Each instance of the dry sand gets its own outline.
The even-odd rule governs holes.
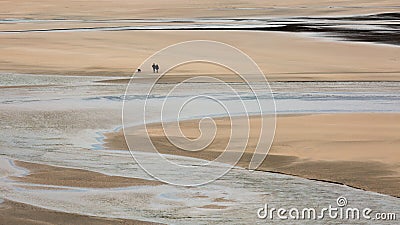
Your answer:
[[[14,161],[16,165],[27,169],[31,172],[29,175],[22,177],[13,177],[14,180],[26,183],[31,183],[38,184],[62,186],[73,187],[98,188],[111,188],[146,185],[146,186],[153,185],[160,185],[161,182],[136,178],[130,178],[115,176],[110,176],[95,172],[85,170],[51,166],[47,165],[18,161]]]
[[[400,154],[399,150],[400,142],[398,135],[400,131],[400,114],[323,114],[319,115],[283,115],[278,117],[275,140],[268,156],[258,170],[289,174],[302,177],[344,184],[358,188],[400,197],[398,186],[400,182]],[[159,124],[150,124],[149,133],[154,144],[161,153],[174,154],[211,160],[216,158],[225,147],[229,137],[229,120],[225,118],[216,119],[218,129],[216,138],[213,143],[204,150],[199,152],[193,152],[183,151],[172,146],[165,137]],[[258,139],[259,118],[253,117],[251,121],[251,132],[248,147],[238,165],[247,168]],[[127,148],[122,132],[106,134],[106,148],[122,150]],[[196,121],[185,121],[180,123],[184,134],[191,138],[197,137],[199,133]],[[133,128],[128,131],[133,135],[138,135],[138,131]],[[136,146],[140,149],[140,143]]]
[[[96,225],[120,224],[122,225],[138,224],[136,225],[144,224],[159,224],[134,220],[116,219],[98,217],[67,213],[50,210],[45,209],[22,203],[15,202],[6,200],[3,204],[0,204],[0,224],[13,224],[36,225],[45,225],[49,224],[68,225],[74,224],[77,225],[85,224]]]

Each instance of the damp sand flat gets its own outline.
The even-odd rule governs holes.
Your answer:
[[[1,42],[7,47],[2,50],[0,70],[13,72],[43,74],[129,76],[148,56],[165,47],[178,42],[197,39],[208,39],[225,42],[241,49],[256,61],[270,80],[359,80],[399,80],[399,48],[395,46],[398,39],[398,4],[394,1],[372,1],[368,0],[339,2],[306,0],[293,3],[274,1],[265,2],[251,1],[244,4],[232,0],[223,4],[207,1],[200,4],[179,0],[166,3],[162,1],[144,3],[119,1],[115,3],[78,3],[63,1],[55,3],[44,0],[14,4],[6,1],[2,6],[5,11],[0,18],[0,30],[5,32],[0,37]],[[332,37],[350,41],[384,43],[389,45],[378,46],[355,43],[343,43],[316,38],[316,36]],[[295,33],[314,33],[312,38],[285,33],[278,33],[269,31],[279,31]],[[178,31],[184,29],[207,29],[215,31]],[[175,31],[146,31],[146,29],[171,29]],[[86,9],[84,14],[79,13],[75,8]],[[221,32],[217,29],[228,29]]]
[[[41,74],[131,76],[136,69],[148,56],[165,47],[179,42],[198,39],[209,39],[224,42],[239,48],[255,60],[270,81],[399,81],[399,62],[400,48],[393,46],[354,43],[350,42],[338,42],[289,34],[272,32],[216,31],[122,31],[118,32],[94,31],[92,32],[24,33],[12,33],[0,35],[1,42],[7,46],[0,57],[0,70],[13,72]],[[188,71],[176,71],[179,75],[196,74],[196,68]],[[149,72],[151,68],[142,68],[143,72]]]
[[[99,173],[92,172],[84,170],[65,168],[32,163],[18,161],[14,162],[16,166],[26,168],[31,172],[27,175],[22,177],[14,177],[13,179],[20,182],[25,183],[43,184],[55,186],[79,187],[94,188],[110,188],[136,186],[146,186],[159,185],[162,183],[156,181],[123,177],[113,176],[109,176]]]
[[[268,31],[287,32],[307,34],[313,37],[319,37],[336,38],[337,40],[363,42],[369,42],[377,44],[400,45],[398,31],[399,29],[400,13],[382,13],[378,14],[335,16],[288,17],[279,17],[263,16],[256,18],[204,18],[158,19],[137,19],[93,20],[64,20],[54,19],[50,20],[30,19],[10,19],[0,20],[0,33],[4,34],[11,33],[19,33],[40,32],[44,33],[59,32],[82,32],[105,31],[141,31],[152,30],[177,31],[181,30],[192,31]]]
[[[186,224],[192,222],[204,222],[217,224],[232,221],[239,223],[258,223],[263,222],[255,217],[256,210],[266,204],[290,207],[318,206],[331,204],[335,204],[337,196],[343,195],[347,197],[351,206],[356,207],[370,207],[377,211],[396,211],[398,204],[398,199],[392,197],[354,189],[345,186],[313,181],[287,176],[262,172],[251,172],[236,167],[222,179],[208,185],[191,188],[180,187],[168,185],[152,186],[140,186],[110,189],[104,188],[98,189],[65,187],[61,189],[48,189],[45,184],[42,188],[28,188],[33,184],[25,183],[14,187],[12,183],[2,181],[2,198],[6,197],[5,207],[13,207],[24,218],[29,218],[29,206],[20,211],[19,203],[15,205],[9,203],[10,201],[27,203],[35,206],[41,215],[50,211],[37,208],[38,207],[69,213],[58,215],[52,211],[53,216],[46,219],[61,219],[66,216],[77,214],[103,217],[112,218],[138,219],[148,221],[165,223]],[[197,161],[189,158],[169,156],[167,157],[180,163]],[[363,225],[369,221],[362,221]],[[334,222],[328,219],[324,221]]]
[[[18,181],[6,179],[1,180],[2,197],[12,201],[21,202],[44,208],[71,213],[114,218],[121,218],[168,223],[207,222],[212,218],[215,223],[225,223],[233,220],[245,223],[256,222],[254,214],[264,203],[292,205],[309,204],[316,202],[333,203],[338,196],[350,193],[350,200],[355,205],[365,205],[381,210],[393,211],[398,205],[398,199],[392,197],[354,189],[339,185],[317,182],[294,177],[262,172],[251,172],[237,167],[224,178],[210,185],[194,188],[183,188],[166,185],[115,187],[103,188],[73,185],[53,180],[36,182],[35,176],[26,174],[26,171],[18,172],[22,178]],[[117,131],[121,120],[122,95],[126,86],[122,84],[114,84],[94,82],[110,78],[57,76],[37,77],[33,75],[25,75],[30,85],[52,83],[56,87],[2,89],[7,97],[1,100],[1,139],[0,143],[1,151],[4,156],[25,161],[97,172],[105,175],[148,180],[152,180],[133,160],[127,151],[106,151],[102,149],[103,139],[102,134]],[[298,93],[313,93],[317,90],[346,91],[353,90],[355,95],[364,96],[366,92],[380,92],[379,82],[369,85],[376,90],[361,85],[360,89],[355,88],[361,84],[322,83],[317,85],[313,83],[292,83],[275,84],[275,90],[285,96],[288,85],[293,93],[288,96],[299,96]],[[396,105],[392,95],[376,95],[379,102],[393,103],[394,111]],[[168,155],[171,159],[185,163],[194,163],[197,159]],[[390,82],[384,84],[386,93],[394,93],[397,83]],[[219,90],[214,84],[195,85],[200,88],[204,86],[206,92]],[[131,95],[127,101],[141,102],[144,96]],[[7,85],[24,84],[11,76]],[[190,90],[184,90],[180,95],[185,96],[191,94]],[[363,102],[362,98],[355,102],[350,99],[355,106]],[[298,202],[299,196],[304,196],[305,200]],[[316,114],[320,108],[311,108]],[[76,179],[80,179],[80,173],[76,173]],[[160,86],[168,89],[168,84]],[[353,112],[359,112],[356,106]]]
[[[124,225],[133,224],[143,225],[150,224],[157,224],[159,223],[154,223],[135,220],[113,219],[99,217],[89,216],[85,216],[77,214],[72,214],[55,211],[33,206],[28,204],[21,203],[10,201],[5,201],[0,207],[0,222],[7,224],[23,224],[27,225],[46,224],[58,224],[62,225],[75,224],[91,224],[95,225],[118,224]]]

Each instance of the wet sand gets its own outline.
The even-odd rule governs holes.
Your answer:
[[[17,89],[33,88],[36,88],[51,87],[55,85],[20,85],[18,86],[0,86],[0,89],[15,89],[19,88]]]
[[[400,48],[393,46],[384,46],[330,41],[284,33],[249,31],[125,31],[118,32],[101,31],[81,32],[47,32],[1,33],[2,52],[0,59],[0,71],[32,74],[130,76],[145,59],[156,51],[178,42],[196,39],[208,39],[225,42],[242,50],[254,59],[271,81],[400,81]],[[302,177],[340,183],[364,189],[399,197],[399,154],[396,148],[399,144],[397,122],[399,118],[397,114],[353,114],[349,115],[325,115],[283,116],[279,118],[277,134],[271,153],[259,169],[266,171],[289,174]],[[38,0],[40,1],[2,1],[0,30],[67,28],[106,26],[119,26],[130,25],[129,21],[122,22],[116,20],[140,18],[223,18],[258,17],[329,16],[397,12],[399,7],[396,1],[374,1],[370,0],[333,2],[329,0],[306,0],[287,2],[275,0],[267,2],[255,1],[244,2],[231,0],[223,2],[205,1],[199,3],[183,0],[163,1],[159,0],[147,2],[137,1],[95,1],[91,2]],[[16,161],[17,165],[29,170],[30,174],[24,177],[13,177],[22,183],[92,188],[109,188],[142,185],[159,185],[160,182],[113,176],[77,169],[66,168]],[[7,224],[149,224],[145,222],[95,217],[53,211],[21,203],[5,200],[0,206],[0,222]],[[159,125],[152,125],[153,140],[163,153],[175,154],[212,160],[218,156],[226,140],[227,121],[219,118],[219,124],[225,127],[214,145],[204,151],[194,154],[173,149],[161,134]],[[127,149],[121,133],[107,134],[106,147],[110,149]],[[164,82],[179,82],[188,74],[196,74],[197,69],[178,71]],[[196,121],[184,121],[183,125],[190,135],[197,136]],[[251,157],[251,146],[239,162],[239,166],[246,167]],[[0,87],[4,90],[46,87],[44,86],[25,86]],[[222,209],[217,204],[208,204],[205,209]],[[345,36],[357,40],[366,41],[353,33]],[[289,27],[290,32],[304,31],[302,27]],[[85,128],[88,122],[83,119],[76,124]],[[379,34],[388,40],[384,43],[393,43],[391,36]],[[50,119],[51,123],[57,123],[58,116]],[[48,21],[26,21],[43,19]],[[39,118],[42,123],[48,119]],[[120,80],[108,82],[126,82]],[[75,118],[72,113],[68,118]]]
[[[118,32],[95,31],[91,32],[16,33],[0,34],[0,40],[5,46],[0,57],[0,71],[36,74],[130,76],[145,59],[155,52],[165,47],[179,42],[199,39],[221,41],[239,48],[255,60],[270,81],[400,81],[400,68],[399,64],[400,48],[393,46],[373,45],[345,42],[335,42],[285,33],[236,31],[128,31]],[[196,69],[190,70],[175,71],[177,75],[189,75],[197,73]],[[151,68],[142,68],[143,74],[150,72]],[[160,61],[161,73],[165,69]],[[207,71],[211,73],[216,71]]]
[[[135,186],[147,186],[160,185],[161,182],[136,178],[130,178],[115,176],[110,176],[95,172],[79,169],[75,169],[45,165],[41,164],[18,161],[15,161],[15,165],[29,170],[31,174],[21,177],[14,177],[11,179],[25,183],[29,183],[60,186],[73,187],[98,188],[113,188]]]
[[[191,24],[184,19],[209,18],[239,19],[267,18],[276,20],[273,24],[287,21],[288,16],[293,21],[287,26],[261,30],[300,32],[336,33],[351,40],[380,42],[391,43],[398,38],[390,33],[357,29],[351,32],[344,29],[321,25],[320,20],[353,20],[362,23],[371,19],[373,24],[384,19],[390,20],[394,15],[398,20],[398,4],[394,1],[373,1],[369,0],[340,2],[308,0],[292,2],[273,1],[263,2],[253,0],[244,2],[231,0],[223,2],[205,1],[196,4],[190,1],[184,0],[143,2],[139,1],[128,2],[119,0],[115,2],[80,2],[39,0],[23,2],[2,1],[0,31],[27,30],[21,33],[1,33],[0,40],[4,47],[0,59],[0,71],[39,74],[84,75],[130,76],[145,59],[155,52],[167,46],[183,41],[202,39],[221,41],[232,45],[242,50],[254,59],[271,81],[286,80],[296,81],[301,80],[349,80],[353,81],[390,80],[400,81],[400,73],[399,61],[400,49],[395,47],[336,42],[273,32],[245,31],[98,31],[91,28],[111,26],[122,27],[135,23],[143,26],[155,24],[144,19],[170,18],[169,24]],[[29,30],[45,30],[47,29],[60,29],[56,32],[29,32]],[[391,23],[384,25],[396,29],[396,25]],[[64,32],[74,28],[85,28],[71,32]]]
[[[78,225],[83,224],[99,225],[116,224],[126,225],[131,224],[144,224],[157,224],[159,223],[154,223],[135,220],[118,219],[106,218],[67,213],[50,210],[22,203],[15,202],[6,200],[0,206],[0,218],[1,224],[14,224],[37,225],[54,224],[63,225],[67,225],[74,224]]]
[[[107,19],[101,20],[79,19],[72,20],[54,19],[42,20],[21,18],[23,19],[5,19],[4,23],[0,23],[0,33],[4,34],[13,33],[43,32],[41,33],[64,32],[117,31],[119,32],[137,30],[136,31],[162,30],[191,31],[269,31],[307,33],[315,37],[325,37],[334,38],[338,40],[379,43],[380,44],[399,45],[398,22],[400,18],[400,14],[395,12],[384,12],[375,14],[349,15],[342,16],[338,15],[334,17],[330,16],[302,16],[280,17],[267,17],[263,16],[252,18],[190,18],[168,19]]]
[[[258,170],[281,173],[313,179],[348,185],[357,188],[400,197],[398,186],[400,179],[400,153],[398,149],[400,142],[397,135],[400,131],[400,126],[397,122],[400,118],[400,114],[332,114],[310,115],[283,115],[278,117],[276,135],[273,145],[266,159]],[[215,141],[204,150],[197,152],[182,151],[171,145],[163,134],[160,124],[151,124],[148,130],[154,144],[161,153],[174,154],[211,160],[215,159],[226,146],[230,129],[229,120],[225,118],[216,119],[218,130]],[[252,156],[253,150],[257,142],[260,118],[252,117],[251,122],[251,132],[248,146],[238,165],[246,168]],[[127,149],[122,132],[106,134],[105,145],[106,149],[121,150]],[[190,138],[196,138],[199,134],[197,121],[183,121],[181,125],[183,133]],[[134,128],[128,128],[128,135],[138,135]],[[140,144],[136,147],[140,149]]]

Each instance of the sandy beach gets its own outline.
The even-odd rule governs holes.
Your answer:
[[[399,62],[400,48],[393,47],[342,42],[328,42],[314,38],[301,37],[296,35],[266,32],[233,32],[183,31],[143,31],[101,32],[94,31],[92,32],[49,33],[34,33],[4,34],[0,35],[1,41],[5,46],[0,57],[0,70],[11,72],[41,74],[130,76],[143,61],[156,51],[173,44],[184,41],[204,39],[224,42],[240,49],[250,56],[260,67],[270,81],[392,81],[400,81],[400,66]],[[172,80],[174,75],[196,74],[196,67],[192,70],[175,70],[173,74],[167,74]],[[208,73],[215,72],[208,69]],[[147,70],[151,68],[141,68]]]
[[[131,224],[144,224],[142,225],[151,224],[158,224],[154,223],[140,221],[117,219],[104,218],[98,217],[88,216],[84,216],[77,214],[71,214],[49,210],[37,207],[27,204],[9,201],[7,201],[0,205],[0,219],[1,223],[6,224],[20,224],[33,225],[44,224],[66,224],[64,225],[73,224],[91,224],[95,225],[118,224],[122,224],[126,225]]]
[[[120,0],[111,2],[107,1],[90,1],[86,2],[76,1],[60,1],[56,3],[49,0],[41,0],[32,2],[23,2],[3,1],[3,17],[11,15],[17,18],[29,15],[42,19],[53,18],[89,18],[94,19],[121,18],[175,18],[198,17],[247,17],[258,16],[267,14],[273,16],[303,16],[353,14],[365,14],[386,11],[396,11],[398,5],[395,1],[386,0],[377,2],[370,0],[363,0],[355,2],[351,1],[333,1],[325,0],[321,1],[311,0],[304,0],[293,2],[283,2],[278,0],[274,0],[266,2],[260,2],[255,0],[245,1],[230,0],[226,1],[204,1],[196,3],[186,0],[175,0],[167,2],[161,0],[157,0],[149,2],[133,1],[126,1]]]
[[[393,122],[399,120],[399,114],[325,114],[320,115],[286,115],[278,116],[276,133],[273,145],[266,159],[258,170],[288,174],[313,179],[339,183],[354,187],[399,197],[400,193],[397,187],[400,180],[400,169],[399,165],[400,157],[397,147],[400,143],[397,134],[400,130],[400,125]],[[152,124],[148,126],[148,132],[159,152],[165,154],[174,154],[211,160],[219,156],[225,148],[229,138],[230,122],[228,118],[216,119],[218,130],[216,138],[210,146],[199,152],[190,152],[181,150],[171,145],[165,136],[162,127],[158,124]],[[258,139],[258,132],[260,128],[260,118],[252,118],[250,136],[248,146],[238,165],[247,168]],[[109,149],[120,150],[126,150],[127,148],[122,132],[106,134],[105,146]],[[198,120],[181,122],[181,129],[188,138],[195,138],[199,135]],[[131,135],[138,135],[134,128],[127,128],[128,140]]]
[[[102,188],[130,187],[133,186],[146,186],[159,185],[162,183],[160,182],[148,180],[113,176],[109,176],[94,172],[84,170],[50,166],[41,164],[30,163],[26,162],[16,161],[15,164],[30,171],[29,175],[22,177],[13,177],[14,180],[26,183],[42,184],[49,185],[73,187]]]
[[[242,1],[236,0],[195,2],[186,0],[117,1],[18,1],[2,0],[0,12],[0,218],[0,224],[215,224],[257,224],[256,211],[266,203],[282,206],[299,207],[331,204],[340,196],[348,197],[351,206],[368,207],[381,212],[398,211],[400,175],[400,123],[400,70],[399,3],[393,0],[375,1],[370,0],[348,1],[315,0],[285,1]],[[122,131],[121,112],[124,100],[139,110],[145,96],[139,91],[151,81],[151,68],[141,68],[143,72],[134,78],[138,93],[124,94],[131,76],[148,57],[167,46],[190,40],[211,40],[225,43],[238,48],[254,60],[269,81],[276,99],[277,123],[274,141],[267,157],[256,171],[247,170],[260,134],[260,117],[250,116],[251,129],[247,147],[237,166],[220,179],[207,185],[187,187],[166,184],[148,175],[130,154]],[[215,139],[206,149],[196,152],[183,151],[170,143],[165,135],[158,116],[151,113],[148,131],[154,145],[172,161],[195,165],[203,160],[214,160],[223,152],[228,142],[231,128],[229,118],[214,116],[218,130]],[[212,76],[233,85],[249,101],[243,81],[227,68],[206,63],[191,63],[172,68],[159,82],[160,91],[166,90],[191,77]],[[213,83],[194,82],[173,97],[179,99],[192,95],[216,93],[231,101],[232,97]],[[133,116],[132,123],[124,127],[128,139],[134,138],[137,149],[145,149],[141,130],[134,125],[144,121]],[[200,134],[197,117],[193,116],[179,122],[183,132],[188,139],[196,139]],[[155,104],[166,96],[158,92],[149,99]],[[349,221],[326,220],[320,223],[349,223]],[[208,49],[199,49],[196,54],[207,55]],[[166,72],[165,61],[160,63],[161,73]],[[181,56],[191,55],[191,51],[184,51]],[[248,120],[242,114],[238,115],[241,121]],[[192,111],[202,111],[200,105]]]
[[[259,118],[251,118],[252,128],[249,145],[238,166],[221,179],[206,185],[190,188],[164,184],[147,175],[137,164],[127,150],[121,130],[121,94],[127,86],[124,82],[103,82],[114,77],[41,76],[37,75],[3,74],[3,82],[10,87],[0,89],[8,97],[1,100],[0,119],[1,123],[0,148],[2,152],[0,173],[1,205],[12,211],[22,212],[15,217],[32,218],[28,207],[43,212],[44,217],[54,216],[54,221],[81,215],[83,221],[93,219],[86,216],[114,218],[165,223],[207,222],[210,218],[223,211],[230,218],[244,222],[255,222],[253,213],[255,209],[266,202],[293,205],[317,202],[330,203],[340,195],[346,194],[354,204],[367,204],[381,210],[392,210],[396,208],[398,197],[399,162],[397,150],[399,126],[394,121],[399,119],[397,113],[387,113],[387,111],[399,111],[396,92],[398,87],[396,82],[338,82],[271,82],[272,87],[277,96],[278,121],[275,141],[269,155],[258,171],[251,172],[246,169],[254,148],[259,128]],[[224,148],[229,134],[229,120],[217,117],[218,137],[208,149],[195,153],[178,150],[169,144],[157,123],[149,125],[153,141],[162,152],[183,163],[194,163],[196,159],[212,160],[219,155]],[[230,95],[220,91],[220,86],[209,83],[194,83],[176,95],[178,99],[199,91],[215,92],[229,99]],[[185,136],[196,138],[199,133],[196,119],[181,122]],[[184,76],[158,85],[164,88],[174,87]],[[140,104],[143,94],[138,93],[127,99],[132,103]],[[218,222],[226,223],[226,216],[217,216]],[[318,114],[322,108],[333,111],[328,114]],[[136,127],[128,127],[127,131],[135,135]],[[235,83],[236,88],[241,90],[245,84]],[[289,114],[281,112],[292,112],[299,109],[297,114]],[[136,86],[146,85],[145,79]],[[304,195],[304,200],[299,203],[298,198]],[[144,143],[137,141],[138,148]],[[378,206],[374,202],[385,202]],[[312,114],[304,114],[306,109]]]

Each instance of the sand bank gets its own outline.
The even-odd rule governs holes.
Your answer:
[[[354,187],[381,193],[399,197],[400,193],[398,187],[400,180],[400,158],[398,133],[400,133],[400,124],[396,123],[400,118],[400,114],[323,114],[319,115],[284,115],[278,117],[275,140],[268,156],[258,170],[289,174],[306,178],[321,180],[349,185]],[[183,151],[172,146],[165,137],[159,124],[150,124],[149,133],[155,145],[161,153],[174,154],[211,160],[216,158],[225,147],[229,137],[229,120],[225,118],[216,119],[218,129],[217,136],[213,143],[204,150],[199,152],[191,152]],[[257,140],[260,118],[255,117],[251,118],[251,130],[248,148],[237,165],[247,167]],[[127,149],[122,132],[106,134],[105,147],[109,149]],[[196,121],[185,121],[180,124],[184,134],[192,138],[198,137],[199,133]],[[135,129],[129,129],[132,135],[137,135]]]
[[[79,169],[75,169],[51,166],[47,165],[25,162],[19,161],[15,161],[16,165],[27,169],[31,172],[29,175],[21,177],[14,177],[13,179],[20,182],[29,183],[49,185],[73,187],[98,188],[111,188],[148,185],[160,185],[161,182],[136,178],[130,178],[115,176],[110,176],[95,172]]]
[[[37,74],[86,75],[130,76],[145,59],[157,51],[172,44],[184,41],[202,39],[220,41],[237,47],[253,58],[270,81],[312,81],[316,80],[349,81],[378,81],[382,80],[393,81],[400,81],[400,48],[390,46],[327,41],[315,38],[303,37],[291,34],[268,32],[220,31],[126,31],[122,32],[92,31],[94,32],[40,33],[32,33],[4,34],[0,35],[0,40],[3,45],[2,54],[0,58],[0,71]],[[198,73],[195,66],[192,70],[175,70],[176,75],[190,75]],[[144,74],[149,72],[152,68],[142,68]],[[208,70],[207,74],[219,71]],[[158,62],[163,71],[162,62]]]
[[[346,1],[314,0],[284,1],[275,0],[265,1],[252,0],[248,1],[229,0],[225,1],[215,1],[207,0],[199,2],[195,2],[188,0],[177,0],[165,1],[161,0],[147,1],[129,1],[119,0],[111,2],[109,1],[69,1],[63,0],[55,2],[50,0],[28,1],[23,1],[17,2],[16,1],[2,1],[2,13],[0,18],[24,18],[28,18],[49,19],[106,19],[151,18],[174,18],[197,17],[227,17],[262,16],[281,16],[338,15],[361,14],[372,13],[398,11],[398,2],[391,0],[376,1],[370,0]]]
[[[89,224],[96,225],[119,224],[123,225],[134,224],[159,224],[155,223],[134,220],[118,219],[106,218],[67,213],[50,210],[22,203],[15,202],[6,200],[0,206],[0,220],[2,224],[27,224],[25,225],[52,224],[66,225],[73,224]]]

